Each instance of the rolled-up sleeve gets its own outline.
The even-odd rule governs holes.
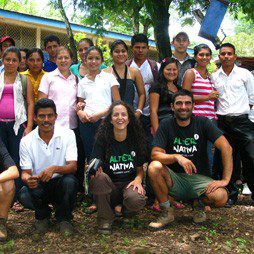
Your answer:
[[[20,154],[20,166],[22,170],[32,170],[33,168],[33,164],[32,160],[30,156],[29,149],[27,147],[26,142],[25,144],[24,139],[22,139],[20,143],[19,156]]]

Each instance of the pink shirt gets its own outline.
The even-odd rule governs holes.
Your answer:
[[[194,69],[191,69],[194,71],[195,75],[195,79],[192,85],[191,90],[191,91],[195,97],[196,96],[209,95],[214,90],[214,85],[209,76],[205,79],[204,80],[198,71]],[[193,113],[196,116],[204,116],[210,119],[214,118],[218,119],[217,118],[215,111],[214,100],[207,100],[209,101],[195,102]]]
[[[5,84],[4,87],[1,100],[0,101],[0,118],[3,119],[15,119],[14,106],[14,97],[13,84]]]
[[[56,122],[60,125],[72,129],[77,128],[76,104],[77,100],[77,86],[76,77],[72,74],[67,78],[64,77],[57,68],[57,69],[49,73],[47,73],[43,76],[39,87],[39,91],[40,91],[47,95],[47,97],[55,102],[58,116]]]

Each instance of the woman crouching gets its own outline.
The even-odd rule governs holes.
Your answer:
[[[146,162],[146,144],[143,130],[139,122],[136,118],[134,113],[128,105],[121,101],[116,101],[111,106],[108,114],[102,123],[99,127],[91,158],[96,158],[101,160],[103,164],[96,173],[94,178],[91,181],[91,189],[97,206],[98,212],[97,218],[98,224],[98,232],[106,234],[111,233],[112,224],[116,214],[124,213],[123,215],[139,211],[144,207],[146,202],[145,191],[142,186],[143,172],[143,163]]]

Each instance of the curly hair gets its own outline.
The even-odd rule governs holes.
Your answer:
[[[105,144],[106,150],[107,148],[105,159],[106,157],[107,160],[111,153],[114,139],[114,135],[113,126],[111,122],[112,116],[113,111],[116,106],[121,105],[125,107],[127,111],[129,119],[129,123],[127,127],[127,139],[129,144],[134,146],[144,157],[147,157],[147,145],[145,137],[144,131],[140,122],[136,117],[133,111],[129,105],[122,101],[116,101],[114,102],[113,102],[108,111],[107,115],[104,119],[99,127],[96,135],[96,139],[102,139]]]

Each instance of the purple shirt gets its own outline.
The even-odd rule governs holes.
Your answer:
[[[39,91],[47,95],[47,97],[55,102],[58,116],[56,122],[60,125],[68,128],[73,129],[77,128],[76,101],[77,103],[77,88],[76,77],[71,73],[69,77],[67,78],[64,77],[57,68],[57,69],[49,73],[47,73],[43,76],[39,87]]]

